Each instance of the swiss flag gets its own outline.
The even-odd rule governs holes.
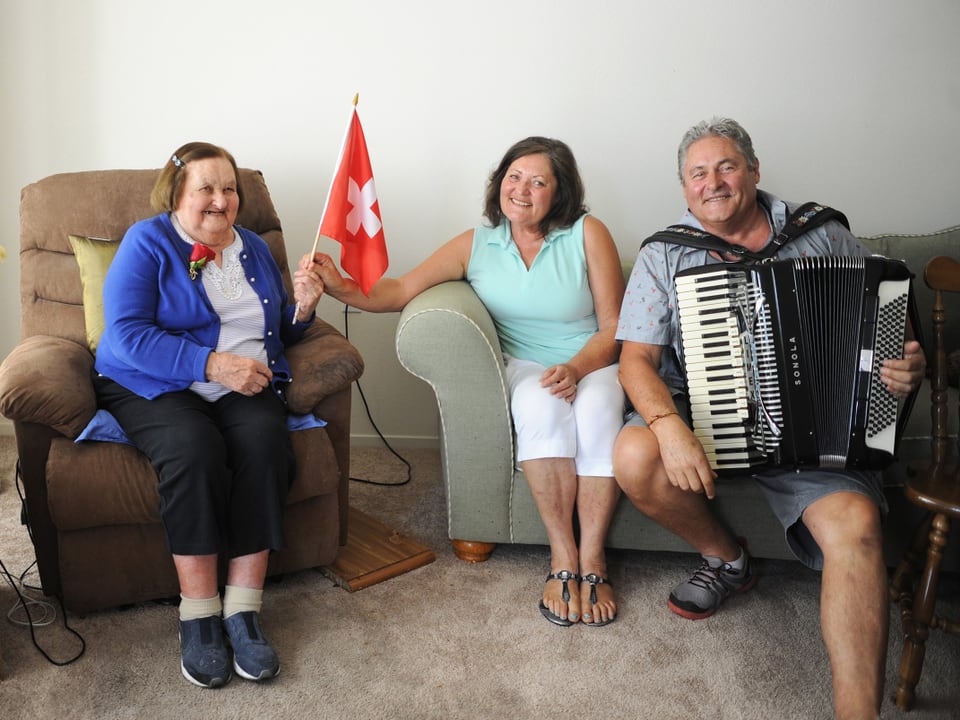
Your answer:
[[[370,289],[388,268],[388,258],[376,190],[365,139],[357,111],[354,106],[318,233],[342,244],[341,266],[358,284],[365,295],[369,295]]]

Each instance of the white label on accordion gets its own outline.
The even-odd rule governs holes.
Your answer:
[[[861,349],[860,354],[859,367],[859,371],[864,372],[872,372],[874,357],[873,349]]]

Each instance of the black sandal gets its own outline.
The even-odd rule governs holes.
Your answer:
[[[590,602],[591,606],[595,606],[597,602],[597,594],[596,590],[597,586],[602,584],[613,585],[609,580],[594,573],[590,573],[582,576],[581,580],[590,584]],[[601,627],[610,624],[616,619],[616,614],[611,618],[602,622],[588,622],[584,621],[583,624],[593,627]]]
[[[581,578],[577,574],[567,570],[562,570],[556,573],[549,573],[545,582],[553,580],[560,580],[562,583],[562,599],[569,604],[570,596],[567,582],[572,581],[579,582]],[[575,623],[567,618],[563,618],[553,613],[544,603],[542,598],[539,604],[540,613],[550,622],[560,626],[567,627]]]

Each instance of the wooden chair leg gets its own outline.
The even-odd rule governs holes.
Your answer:
[[[950,527],[949,519],[945,515],[935,514],[930,525],[929,542],[924,570],[919,580],[913,601],[900,609],[903,628],[903,650],[895,699],[897,707],[904,711],[912,708],[915,698],[915,689],[920,679],[925,651],[925,643],[929,634],[931,619],[933,615],[940,569]]]
[[[914,534],[909,547],[905,550],[904,555],[894,572],[890,587],[890,598],[892,602],[901,602],[903,593],[908,593],[912,595],[913,589],[912,582],[919,570],[923,567],[933,513],[927,513],[926,517],[918,526]]]
[[[495,543],[470,541],[457,539],[452,539],[451,541],[456,556],[460,559],[470,563],[483,562],[488,560],[496,546]]]

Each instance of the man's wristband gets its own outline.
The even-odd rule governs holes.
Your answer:
[[[671,411],[665,413],[654,415],[647,423],[648,428],[658,421],[664,418],[674,415],[679,415],[679,413],[675,411]]]

